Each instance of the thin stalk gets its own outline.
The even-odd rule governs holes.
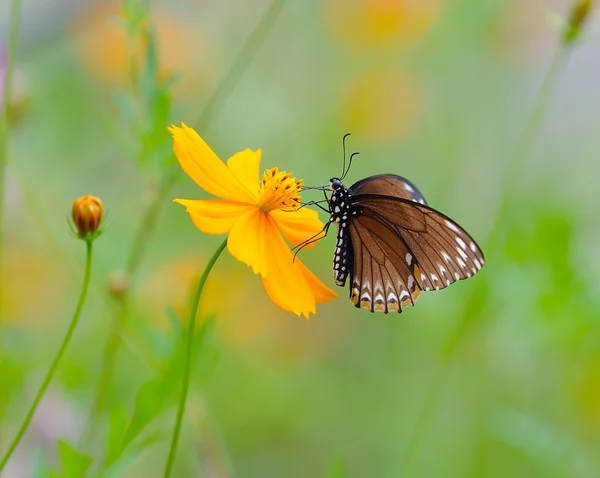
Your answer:
[[[202,129],[206,127],[212,118],[217,106],[237,84],[260,48],[287,0],[274,0],[245,42],[230,68],[205,106],[197,123],[197,128]],[[150,237],[164,200],[175,180],[174,178],[165,176],[162,186],[154,196],[153,200],[148,206],[130,250],[126,275],[131,284],[139,265],[143,258],[146,244]],[[106,394],[113,372],[116,354],[121,341],[118,334],[122,329],[128,315],[129,287],[120,301],[116,318],[113,324],[113,330],[106,343],[99,385],[93,407],[92,415],[96,415],[105,407]],[[92,426],[96,419],[92,417]]]
[[[91,275],[92,261],[92,240],[86,240],[86,261],[84,277],[76,308],[67,332],[55,357],[20,427],[11,444],[0,462],[0,472],[3,470],[27,429],[35,413],[37,407],[48,387],[68,346],[70,342],[76,327],[86,299]]]
[[[130,249],[125,276],[128,283],[123,295],[118,302],[116,317],[112,325],[111,331],[104,348],[101,371],[92,410],[91,426],[94,426],[99,414],[106,407],[106,398],[110,383],[113,374],[115,361],[119,346],[122,340],[120,333],[125,324],[129,309],[130,285],[136,275],[142,260],[148,242],[154,230],[166,196],[172,185],[172,180],[170,175],[155,192],[152,196],[135,236]]]
[[[186,344],[184,368],[178,406],[175,424],[166,465],[163,477],[167,478],[170,476],[177,449],[182,421],[185,410],[192,366],[192,356],[196,316],[203,289],[208,276],[218,258],[227,245],[226,238],[213,255],[207,265],[200,279],[191,305],[189,318]]]
[[[9,115],[10,103],[13,92],[13,83],[14,69],[16,61],[20,20],[21,4],[20,0],[12,0],[11,7],[8,43],[8,47],[4,77],[4,86],[0,103],[0,304],[2,304],[2,274],[4,262],[4,204],[6,173],[8,158],[9,128]]]
[[[519,139],[513,158],[504,174],[504,179],[506,187],[496,214],[496,218],[486,246],[490,250],[496,246],[497,236],[502,227],[508,206],[513,198],[520,184],[520,180],[528,161],[534,150],[547,111],[561,75],[564,69],[570,48],[561,45],[556,51],[548,69],[525,127]]]
[[[196,131],[202,131],[208,124],[213,117],[214,111],[219,102],[223,100],[227,97],[227,93],[233,90],[248,67],[252,62],[274,24],[287,0],[274,0],[271,4],[264,15],[250,34],[230,68],[221,81],[217,89],[210,98],[204,107],[195,127]]]
[[[557,50],[551,62],[537,96],[532,110],[525,127],[518,141],[513,158],[506,169],[504,178],[505,190],[495,215],[495,220],[486,244],[486,250],[494,252],[497,248],[505,222],[507,212],[511,201],[516,194],[522,173],[529,159],[532,154],[548,108],[570,51],[569,46],[561,45]],[[401,467],[406,470],[421,440],[428,417],[435,407],[435,396],[440,383],[443,379],[446,369],[463,337],[476,315],[469,311],[485,293],[486,283],[482,276],[466,301],[458,323],[445,344],[435,371],[432,383],[422,401],[422,405],[414,422],[418,425],[412,428]]]

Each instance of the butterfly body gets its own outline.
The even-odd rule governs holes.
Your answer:
[[[423,196],[414,185],[404,178],[390,174],[367,177],[346,189],[338,178],[332,178],[330,185],[332,192],[329,202],[330,223],[338,224],[336,248],[334,256],[334,278],[338,286],[343,286],[350,277],[350,300],[356,307],[365,308],[373,312],[400,312],[409,305],[414,305],[423,291],[443,289],[453,282],[470,277],[483,266],[483,254],[471,237],[452,220],[428,206]]]

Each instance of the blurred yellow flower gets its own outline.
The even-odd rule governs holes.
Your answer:
[[[97,80],[112,86],[116,84],[128,84],[131,65],[138,70],[143,63],[147,50],[147,45],[143,38],[137,38],[129,47],[134,51],[128,52],[128,42],[126,30],[116,19],[123,17],[122,2],[111,1],[84,3],[78,6],[73,18],[71,47],[78,60],[93,76]],[[197,95],[199,90],[203,90],[211,80],[208,64],[212,64],[211,57],[203,47],[205,43],[203,31],[188,18],[176,15],[170,10],[152,9],[145,26],[151,25],[155,30],[159,73],[162,78],[176,73],[179,79],[174,85],[175,92],[179,95]],[[133,65],[129,63],[131,53]]]
[[[320,281],[297,259],[293,261],[293,255],[283,237],[295,246],[322,231],[323,226],[316,212],[305,208],[299,209],[301,181],[297,181],[290,174],[275,168],[266,170],[261,181],[259,174],[261,151],[246,150],[235,154],[224,164],[195,131],[182,123],[181,127],[173,126],[169,129],[174,139],[174,150],[182,168],[200,187],[222,200],[174,200],[186,207],[194,223],[201,231],[211,234],[229,233],[227,244],[229,252],[237,259],[252,267],[253,273],[261,275],[266,292],[275,304],[300,316],[316,312],[316,304],[328,301],[338,296]]]
[[[359,75],[354,79],[342,94],[341,118],[346,128],[362,138],[366,138],[375,143],[385,144],[404,139],[415,130],[420,120],[424,94],[424,87],[410,71],[398,71],[391,69],[377,69]]]
[[[195,253],[181,256],[161,264],[147,279],[142,286],[143,307],[147,315],[154,315],[161,326],[168,324],[168,310],[172,309],[182,319],[187,319],[187,313],[191,296],[194,291],[189,288],[202,274],[202,264],[207,262],[209,258]],[[202,321],[217,314],[221,316],[227,316],[231,313],[243,313],[243,308],[240,303],[246,296],[246,291],[242,290],[243,284],[243,273],[239,270],[234,270],[222,261],[219,267],[214,269],[208,277],[203,292],[203,298],[198,309],[198,319]],[[224,302],[219,292],[228,287],[233,288],[238,292]],[[219,326],[224,322],[219,319]]]
[[[329,0],[325,3],[327,10],[327,18],[335,37],[341,40],[355,51],[379,49],[383,48],[387,50],[391,48],[408,45],[421,38],[428,33],[440,14],[440,6],[441,0]]]

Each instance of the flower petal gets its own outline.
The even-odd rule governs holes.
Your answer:
[[[255,201],[256,193],[251,192],[233,173],[218,157],[214,152],[195,131],[182,123],[180,127],[172,126],[168,129],[172,133],[174,140],[174,151],[183,170],[202,188],[211,194],[223,198],[241,202],[251,202]]]
[[[305,208],[294,211],[289,211],[278,209],[271,211],[270,214],[274,220],[278,229],[293,246],[297,246],[308,239],[316,239],[321,231],[323,231],[324,225],[320,220],[316,211]],[[316,243],[316,241],[307,245],[306,248],[312,248]]]
[[[255,198],[258,198],[259,180],[260,182],[259,172],[262,150],[253,151],[249,149],[245,150],[237,153],[228,159],[227,166],[244,186],[253,193]]]
[[[234,222],[241,216],[248,212],[253,206],[249,204],[225,200],[195,200],[175,199],[174,202],[184,205],[196,227],[203,232],[210,234],[223,234],[229,232]]]
[[[330,289],[313,274],[303,263],[296,259],[301,269],[305,279],[307,282],[314,296],[315,300],[317,304],[331,301],[334,298],[339,298],[339,295]]]
[[[273,302],[283,309],[308,318],[311,313],[316,313],[316,304],[331,300],[336,294],[319,281],[298,259],[293,260],[293,255],[280,234],[273,218],[268,215],[265,234],[265,248],[268,252],[267,263],[267,274],[263,278],[263,284],[267,293]]]
[[[253,272],[264,276],[267,272],[266,261],[269,252],[265,245],[265,241],[267,217],[263,212],[254,207],[242,215],[234,222],[229,234],[227,243],[229,252],[238,260],[252,267]]]

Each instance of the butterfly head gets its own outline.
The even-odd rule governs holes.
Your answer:
[[[339,190],[343,188],[343,185],[340,179],[338,178],[331,178],[330,181],[330,187],[334,192]]]

